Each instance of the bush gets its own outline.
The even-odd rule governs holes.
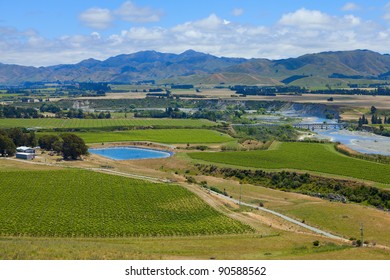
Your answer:
[[[70,159],[75,160],[78,158],[82,155],[84,155],[88,153],[88,148],[85,143],[83,139],[82,139],[78,136],[74,134],[68,133],[64,134],[59,135],[63,139],[62,150],[63,158],[66,159],[72,158]]]
[[[186,176],[187,183],[194,184],[196,183],[196,179],[194,177],[190,176]]]
[[[316,240],[314,241],[313,242],[313,246],[318,247],[320,244],[321,243],[317,240]]]
[[[12,156],[14,155],[16,151],[16,147],[12,140],[7,136],[5,135],[1,135],[0,133],[0,154],[3,156]]]

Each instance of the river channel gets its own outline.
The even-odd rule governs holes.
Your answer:
[[[343,129],[316,129],[313,131],[317,133],[317,138],[324,139],[328,139],[333,142],[339,142],[347,146],[352,149],[361,153],[372,154],[390,155],[390,137],[386,137],[367,132],[359,131],[351,131]],[[337,120],[329,120],[321,118],[315,117],[303,117],[301,123],[323,123],[325,122],[329,124],[332,123],[337,123]]]

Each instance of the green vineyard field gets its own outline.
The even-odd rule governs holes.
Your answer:
[[[214,126],[216,123],[206,120],[180,119],[63,119],[49,118],[27,119],[14,119],[11,118],[7,119],[0,119],[0,128],[22,127],[29,128],[44,128],[49,129],[60,128],[64,129],[71,128],[93,128],[116,127],[149,127],[153,126],[164,127],[193,127]]]
[[[128,141],[148,141],[164,143],[221,143],[234,140],[229,136],[215,131],[204,129],[144,129],[142,130],[132,130],[112,132],[77,132],[75,133],[83,139],[87,143],[113,142]],[[37,135],[49,134],[45,132],[39,133]]]
[[[269,169],[291,169],[311,171],[333,174],[362,179],[388,184],[390,184],[390,165],[384,164],[348,157],[336,152],[332,144],[302,143],[281,143],[280,147],[274,150],[266,150],[235,152],[226,152],[212,153],[208,152],[198,153],[189,153],[190,157],[206,161],[247,167],[251,167]]]
[[[72,170],[61,170],[57,171],[7,171],[0,172],[0,234],[4,236],[102,237],[195,235],[228,234],[251,232],[251,228],[216,211],[191,192],[177,185],[152,183],[145,181],[98,173],[90,171]]]

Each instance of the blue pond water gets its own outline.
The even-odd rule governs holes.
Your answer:
[[[168,151],[155,150],[155,149],[140,148],[129,146],[124,146],[120,147],[98,148],[99,149],[90,148],[89,151],[91,154],[95,154],[112,159],[117,160],[131,160],[144,159],[161,158],[165,158],[169,157],[173,154]]]

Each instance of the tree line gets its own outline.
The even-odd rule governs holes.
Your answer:
[[[62,110],[58,105],[43,103],[39,109],[39,111],[33,108],[27,108],[11,106],[0,106],[0,118],[43,118],[46,116],[41,113],[49,112],[55,114],[55,118],[68,118],[91,119],[107,119],[111,118],[111,114],[109,111],[93,112],[86,112],[80,109],[76,109]]]
[[[36,147],[38,144],[43,150],[52,151],[62,155],[64,159],[72,159],[74,160],[88,153],[88,148],[83,139],[72,133],[65,133],[58,135],[48,134],[37,137],[34,131],[27,131],[26,129],[18,128],[13,128],[9,129],[0,129],[0,152],[1,156],[6,157],[14,156],[16,152],[16,147],[23,146]]]

